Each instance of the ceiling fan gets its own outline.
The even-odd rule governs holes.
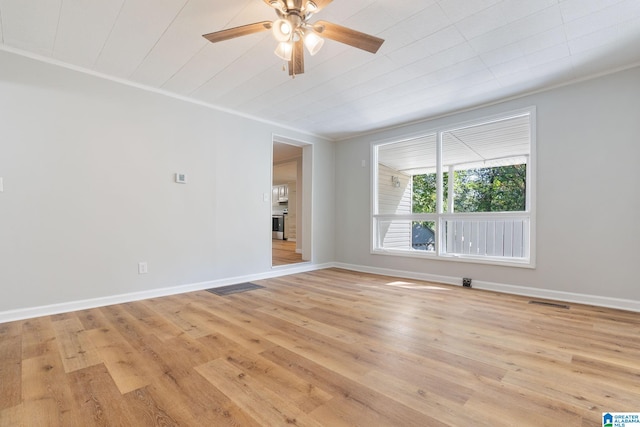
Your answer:
[[[264,21],[219,31],[203,35],[207,40],[214,43],[271,29],[278,44],[274,54],[288,62],[289,75],[293,76],[304,73],[304,47],[306,47],[311,55],[315,55],[320,49],[324,43],[324,38],[331,39],[372,53],[376,53],[384,41],[383,39],[326,21],[308,22],[311,17],[332,2],[332,0],[262,0],[274,9],[279,18],[273,21]]]

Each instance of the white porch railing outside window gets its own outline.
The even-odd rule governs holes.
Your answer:
[[[442,240],[445,245],[441,250],[441,254],[505,258],[512,259],[528,259],[529,225],[529,219],[528,215],[504,213],[499,218],[475,215],[470,216],[444,215],[442,219],[444,236]]]

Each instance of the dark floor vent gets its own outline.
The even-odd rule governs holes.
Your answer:
[[[263,286],[248,282],[243,283],[226,286],[209,289],[207,291],[221,296],[233,294],[238,293],[264,288]]]
[[[562,304],[543,301],[539,301],[533,300],[528,302],[530,303],[528,304],[533,304],[546,306],[564,309],[570,309],[569,305]]]

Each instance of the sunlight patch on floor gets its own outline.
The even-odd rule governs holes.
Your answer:
[[[432,290],[450,291],[450,289],[444,287],[432,285],[416,284],[416,283],[401,281],[390,282],[385,284],[386,286],[390,286],[408,289]]]

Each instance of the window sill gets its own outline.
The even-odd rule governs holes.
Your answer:
[[[524,258],[517,258],[517,259],[498,257],[481,257],[468,255],[448,254],[443,254],[439,255],[434,252],[430,252],[414,250],[390,249],[373,249],[370,253],[374,255],[395,256],[409,258],[415,258],[432,260],[436,261],[457,262],[472,263],[490,265],[512,267],[534,269],[535,265],[530,259]]]

